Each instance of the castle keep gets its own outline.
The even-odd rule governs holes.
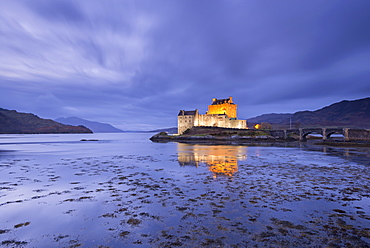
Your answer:
[[[229,128],[246,129],[247,127],[246,120],[237,120],[237,104],[233,103],[232,97],[230,97],[226,99],[212,99],[212,104],[208,106],[208,111],[204,114],[199,114],[198,109],[190,111],[180,110],[178,117],[178,134],[183,134],[186,130],[196,126],[201,126],[218,127]]]

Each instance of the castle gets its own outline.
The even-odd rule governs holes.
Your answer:
[[[232,97],[225,99],[212,99],[212,104],[208,106],[208,111],[204,114],[199,114],[198,109],[190,111],[180,110],[178,117],[178,134],[183,134],[186,130],[196,126],[218,127],[229,128],[246,129],[247,127],[246,120],[237,120],[237,104],[233,103]]]

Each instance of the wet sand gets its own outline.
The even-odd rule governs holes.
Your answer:
[[[170,143],[166,144],[148,144],[143,140],[130,142],[119,152],[115,151],[110,154],[91,156],[66,155],[45,159],[45,155],[4,156],[0,158],[0,245],[7,247],[370,247],[370,175],[369,158],[364,156],[365,163],[355,162],[345,158],[306,149],[273,147],[214,146]]]

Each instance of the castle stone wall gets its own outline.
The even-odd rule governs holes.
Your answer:
[[[179,115],[178,118],[178,134],[182,134],[184,132],[188,129],[192,128],[194,126],[194,122],[195,118],[196,115]]]
[[[197,115],[194,122],[194,126],[199,126],[218,127],[231,128],[244,129],[247,127],[246,122],[246,120],[242,120],[230,119],[228,116],[224,115],[213,115],[208,114],[204,115]]]

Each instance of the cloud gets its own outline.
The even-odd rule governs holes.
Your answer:
[[[369,1],[361,0],[351,3],[347,1],[312,1],[308,2],[284,1],[166,1],[87,1],[5,0],[0,11],[0,35],[5,38],[0,40],[0,107],[15,108],[50,118],[73,115],[88,119],[125,125],[132,129],[136,127],[156,127],[176,125],[176,115],[179,109],[200,109],[203,113],[213,97],[220,98],[232,96],[239,105],[240,114],[245,117],[271,112],[292,112],[308,108],[320,108],[335,101],[365,97],[369,95],[368,80],[369,76],[370,34]]]

